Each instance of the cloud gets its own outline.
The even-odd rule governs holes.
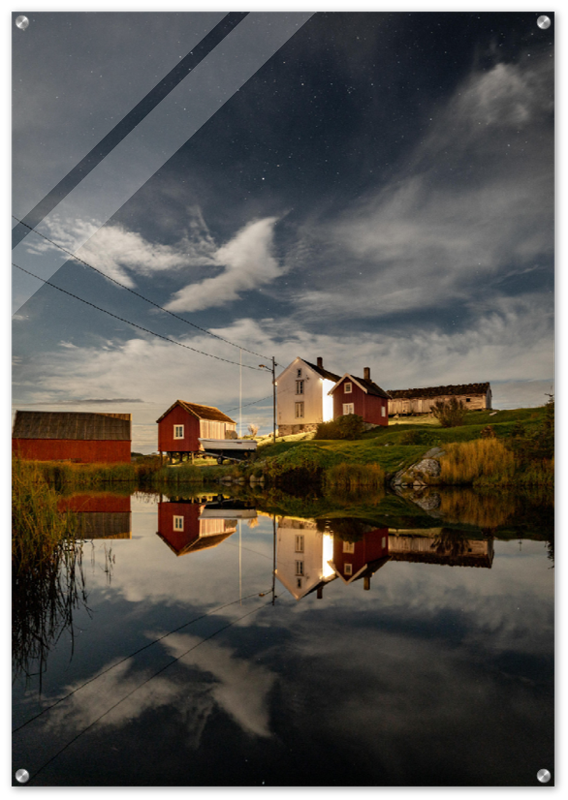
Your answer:
[[[510,283],[538,269],[552,269],[553,236],[553,162],[544,133],[551,107],[549,63],[543,62],[528,66],[497,64],[490,70],[471,73],[444,108],[431,110],[430,129],[389,181],[332,217],[312,218],[302,226],[289,270],[311,275],[310,285],[292,299],[308,319],[370,317],[379,318],[402,312],[432,312],[489,292],[506,294],[511,290],[498,282],[506,275]]]
[[[277,221],[277,217],[268,217],[248,224],[230,241],[216,251],[214,258],[216,264],[225,270],[213,278],[208,278],[198,284],[190,284],[178,291],[165,307],[172,311],[194,311],[227,304],[238,299],[241,292],[256,289],[278,278],[281,274],[281,270],[272,252],[273,244],[274,227]]]
[[[79,219],[63,220],[57,215],[49,216],[45,221],[51,239],[106,275],[130,288],[136,285],[132,274],[149,275],[159,272],[174,271],[190,267],[207,267],[215,265],[214,255],[217,249],[199,208],[190,208],[186,233],[178,243],[167,245],[147,241],[140,233],[128,230],[121,224],[108,224],[101,227],[97,220],[84,221]],[[30,235],[26,241],[27,248],[34,252],[43,252],[57,248],[49,242]],[[80,248],[80,242],[86,243]]]

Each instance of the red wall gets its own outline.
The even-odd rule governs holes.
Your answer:
[[[97,440],[88,440],[24,439],[12,439],[12,450],[23,458],[43,461],[58,460],[71,460],[86,463],[131,463],[131,441]]]
[[[388,528],[381,528],[364,534],[363,539],[355,542],[354,553],[343,553],[343,541],[338,537],[334,537],[334,564],[338,571],[348,580],[353,576],[357,574],[362,567],[388,555]],[[345,575],[344,566],[346,562],[352,564],[352,575]],[[385,545],[381,545],[384,537]]]
[[[334,410],[334,419],[343,415],[343,404],[348,403],[354,404],[354,413],[362,417],[365,422],[386,426],[388,425],[388,399],[372,395],[366,393],[352,381],[352,393],[345,393],[344,388],[346,382],[350,382],[347,377],[335,390],[333,394]],[[381,416],[381,408],[385,407],[385,417]]]
[[[124,496],[107,493],[88,494],[84,493],[64,498],[60,498],[58,502],[58,508],[60,511],[87,512],[106,512],[123,513],[131,511],[131,500],[130,496]]]
[[[188,503],[160,502],[158,506],[158,532],[162,538],[166,540],[174,550],[178,553],[186,546],[199,537],[200,529],[199,518],[203,505],[198,503]],[[173,521],[174,515],[184,517],[184,531],[174,530]]]
[[[194,452],[200,450],[201,446],[198,440],[200,433],[200,428],[199,419],[188,412],[180,406],[175,406],[158,424],[158,450],[161,452]],[[184,439],[174,439],[174,425],[184,424]]]

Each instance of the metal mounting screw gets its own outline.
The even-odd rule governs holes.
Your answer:
[[[546,783],[550,781],[551,777],[551,773],[546,769],[542,769],[537,772],[537,779],[542,783]]]
[[[22,15],[21,15],[16,18],[15,23],[18,28],[22,30],[26,30],[29,25],[29,20],[26,16]]]
[[[20,783],[26,783],[29,779],[29,774],[27,770],[23,769],[18,769],[15,774],[16,780]]]
[[[548,29],[551,25],[551,21],[549,17],[545,15],[540,15],[537,20],[537,24],[540,28],[544,30]]]

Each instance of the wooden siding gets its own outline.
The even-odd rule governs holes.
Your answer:
[[[200,436],[200,420],[181,406],[177,405],[158,422],[158,450],[161,452],[195,452],[203,449],[198,440]],[[184,425],[184,435],[183,439],[174,439],[174,425]]]
[[[131,463],[131,441],[58,440],[40,439],[26,439],[12,439],[12,452],[24,459],[43,461],[61,461],[66,460],[84,463]]]
[[[346,582],[350,581],[366,566],[389,555],[389,537],[388,528],[380,528],[364,534],[362,539],[353,543],[353,552],[344,552],[345,541],[334,535],[334,543],[333,562],[336,569]],[[346,573],[345,568],[346,563],[351,565],[351,574]]]
[[[215,546],[236,531],[237,526],[235,520],[215,519],[198,520],[205,505],[199,503],[185,502],[159,502],[158,507],[158,534],[176,555],[180,555],[206,548]],[[181,517],[183,521],[183,530],[175,529],[174,524],[174,517]]]
[[[464,384],[433,387],[427,387],[422,389],[392,390],[388,391],[390,396],[388,407],[389,415],[403,415],[426,414],[430,413],[432,406],[438,401],[446,403],[453,398],[462,401],[467,410],[483,410],[492,408],[492,391],[489,383],[478,383],[476,384]]]
[[[349,403],[354,404],[354,413],[362,417],[365,422],[376,425],[388,426],[388,400],[378,396],[365,393],[355,382],[347,376],[336,388],[333,393],[334,409],[334,419],[343,415],[343,405]],[[345,393],[345,384],[350,382],[352,386],[352,393]],[[382,417],[381,409],[385,407],[385,413]]]
[[[190,412],[180,404],[172,407],[158,422],[158,451],[163,452],[196,452],[204,449],[198,438],[215,438],[224,439],[226,430],[236,430],[236,423],[223,421],[198,419],[194,414]],[[174,429],[175,425],[184,425],[184,439],[174,439]]]

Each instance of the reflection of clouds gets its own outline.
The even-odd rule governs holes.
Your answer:
[[[246,732],[265,737],[270,736],[268,697],[276,677],[274,673],[250,661],[246,661],[233,654],[227,647],[209,642],[183,657],[183,663],[192,665],[203,671],[212,674],[216,682],[210,686],[211,695],[215,700]],[[178,657],[200,640],[188,635],[173,635],[164,642],[173,657]]]
[[[45,731],[55,737],[62,734],[69,740],[95,723],[104,728],[120,728],[138,719],[151,710],[172,709],[183,724],[187,745],[198,747],[207,720],[217,706],[224,710],[246,733],[262,737],[271,736],[269,715],[268,698],[276,676],[265,668],[239,658],[227,647],[207,642],[201,645],[202,638],[180,634],[169,637],[163,644],[170,657],[181,659],[169,673],[165,672],[149,680],[155,670],[135,670],[136,659],[129,659],[82,688],[83,680],[66,687],[61,693],[77,692],[54,708],[45,719]],[[191,679],[187,675],[187,668],[191,668]],[[196,649],[184,655],[191,647]]]

